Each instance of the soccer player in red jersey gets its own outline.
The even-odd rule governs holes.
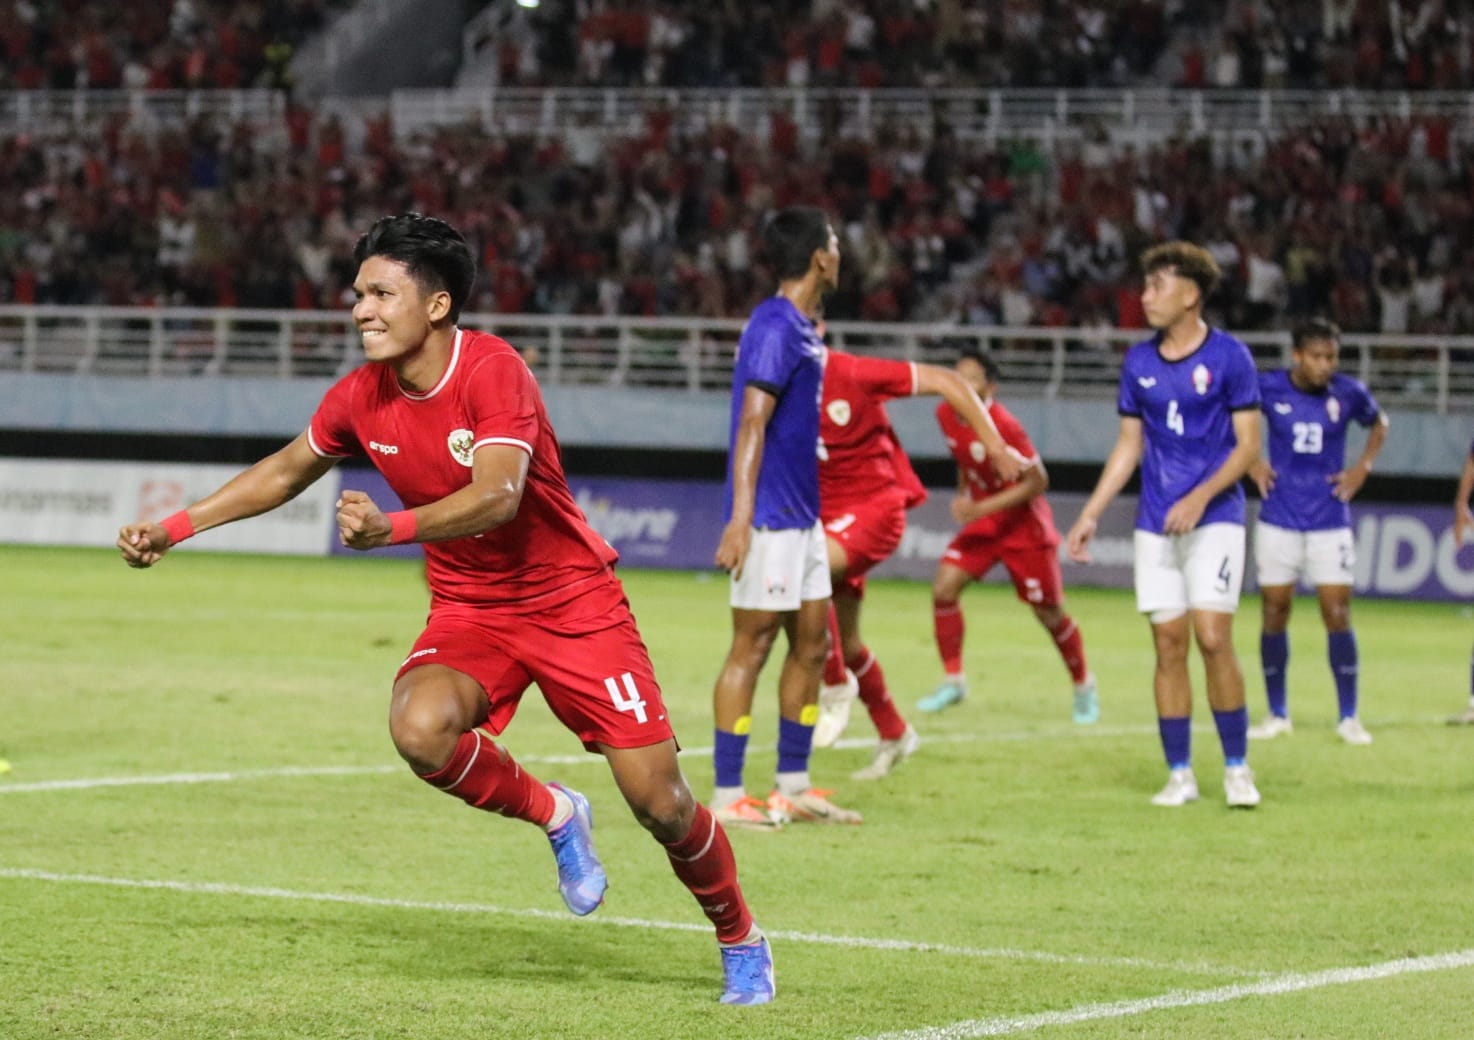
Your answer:
[[[964,526],[944,553],[933,580],[933,609],[935,635],[945,674],[943,683],[917,705],[922,711],[935,712],[962,701],[967,693],[962,660],[964,621],[958,598],[967,584],[981,579],[1001,561],[1012,579],[1019,599],[1027,603],[1053,640],[1074,684],[1073,719],[1085,725],[1098,721],[1099,710],[1095,679],[1088,671],[1082,637],[1074,620],[1065,610],[1062,577],[1056,550],[1060,540],[1050,507],[1043,496],[1048,484],[1047,473],[1022,424],[995,398],[1000,372],[992,357],[981,351],[965,351],[957,362],[957,371],[986,402],[989,414],[1006,442],[1031,464],[1017,481],[998,473],[968,423],[946,402],[937,407],[937,421],[958,466],[959,490],[951,508],[954,518]]]
[[[819,747],[831,746],[846,727],[852,700],[857,693],[878,731],[879,742],[871,764],[851,775],[856,780],[881,779],[919,746],[919,736],[899,713],[889,693],[881,665],[860,635],[860,616],[867,572],[895,552],[905,530],[905,511],[925,500],[926,494],[892,428],[883,402],[913,395],[938,395],[969,423],[979,442],[988,445],[999,467],[1017,477],[1022,460],[1011,453],[975,392],[958,373],[938,366],[827,351],[825,360],[820,421],[820,501],[832,579],[831,646],[813,741]]]
[[[538,385],[516,350],[496,336],[458,328],[459,314],[474,285],[475,259],[460,232],[441,220],[410,213],[381,218],[355,245],[354,317],[368,362],[330,387],[305,432],[216,491],[160,523],[140,522],[123,527],[117,543],[128,565],[147,568],[195,532],[265,512],[287,502],[347,455],[367,455],[405,505],[387,515],[361,491],[343,490],[336,519],[343,544],[358,551],[407,542],[423,542],[431,597],[430,618],[394,680],[389,719],[393,744],[418,777],[470,805],[534,824],[546,830],[554,852],[562,897],[573,914],[589,914],[602,903],[608,880],[591,841],[591,805],[580,792],[532,778],[498,740],[530,684],[536,682],[553,713],[592,751],[603,755],[635,817],[663,844],[672,867],[715,926],[725,974],[724,1003],[762,1004],[775,996],[771,954],[744,901],[729,840],[710,812],[696,801],[677,764],[677,747],[651,664],[613,565],[618,555],[587,523],[570,494]]]

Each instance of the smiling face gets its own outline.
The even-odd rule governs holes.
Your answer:
[[[1150,271],[1145,277],[1141,300],[1148,323],[1153,329],[1168,329],[1201,305],[1202,295],[1196,282],[1178,274],[1174,266],[1165,266]]]
[[[447,315],[450,303],[449,293],[442,291],[426,293],[411,275],[405,264],[376,254],[363,260],[353,286],[356,302],[352,309],[353,319],[359,330],[366,359],[375,362],[399,360],[418,351],[432,332],[435,323]]]
[[[1292,351],[1292,379],[1302,390],[1321,391],[1327,387],[1338,368],[1339,348],[1335,340],[1323,338],[1312,338],[1305,341]]]

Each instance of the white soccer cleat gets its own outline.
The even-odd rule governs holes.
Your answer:
[[[1199,798],[1199,791],[1193,771],[1189,767],[1170,770],[1168,782],[1162,790],[1152,797],[1152,804],[1167,807],[1179,807]]]
[[[1474,725],[1474,702],[1473,702],[1462,712],[1452,716],[1447,719],[1448,725]]]
[[[1289,735],[1293,733],[1293,724],[1288,717],[1270,714],[1260,723],[1249,728],[1246,735],[1251,739],[1258,740],[1266,740],[1273,739],[1282,735]]]
[[[916,751],[921,743],[919,735],[912,726],[908,724],[902,736],[893,740],[881,740],[878,745],[872,762],[867,766],[851,774],[851,779],[864,781],[877,780],[889,775],[896,765]]]
[[[857,824],[863,822],[860,812],[844,809],[829,801],[830,790],[812,788],[789,797],[776,790],[770,794],[767,804],[769,815],[784,822],[803,822]]]
[[[1352,745],[1370,745],[1373,741],[1373,737],[1364,727],[1356,716],[1351,716],[1341,720],[1336,727],[1336,734],[1346,743]]]
[[[1253,808],[1260,803],[1260,794],[1255,786],[1252,772],[1247,765],[1239,765],[1225,768],[1224,787],[1227,805],[1232,808]]]
[[[832,746],[840,737],[848,724],[852,705],[858,694],[859,684],[854,673],[846,669],[845,682],[837,685],[822,685],[819,693],[818,716],[812,737],[813,747],[824,748]]]

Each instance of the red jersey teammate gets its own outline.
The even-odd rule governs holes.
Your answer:
[[[994,423],[1008,444],[1032,464],[1017,481],[998,473],[967,424],[946,404],[939,405],[936,416],[945,440],[958,465],[959,490],[951,508],[955,520],[965,525],[945,551],[933,580],[933,611],[936,640],[946,676],[940,686],[917,705],[922,711],[935,712],[962,701],[967,693],[962,661],[964,621],[958,600],[963,589],[1001,561],[1011,576],[1019,599],[1029,604],[1054,641],[1074,683],[1074,722],[1090,725],[1099,719],[1096,683],[1087,668],[1083,641],[1074,620],[1065,612],[1062,578],[1057,553],[1060,538],[1044,493],[1048,485],[1047,473],[1023,427],[995,398],[1000,373],[994,360],[982,351],[965,351],[957,362],[957,372],[982,396]]]
[[[422,541],[432,602],[428,623],[394,679],[389,726],[396,748],[421,780],[474,806],[544,828],[554,850],[562,898],[573,914],[589,914],[602,903],[608,880],[591,842],[591,809],[582,793],[531,777],[497,740],[533,681],[555,714],[592,752],[603,754],[630,809],[666,850],[671,866],[715,926],[725,973],[724,1003],[765,1004],[774,996],[771,954],[744,901],[729,840],[710,812],[695,800],[677,764],[676,744],[646,650],[613,567],[617,554],[589,526],[571,496],[538,386],[523,360],[504,340],[455,325],[476,277],[473,255],[460,233],[441,220],[411,214],[381,218],[357,243],[354,315],[368,362],[330,388],[305,432],[207,497],[160,522],[124,526],[117,543],[130,566],[151,567],[175,544],[201,530],[262,513],[285,503],[347,455],[368,455],[407,508],[385,515],[363,492],[344,490],[337,506],[342,543],[359,550]]]
[[[884,407],[886,400],[913,395],[941,395],[946,406],[965,418],[980,444],[988,444],[1000,467],[1017,476],[1022,460],[1011,454],[975,392],[957,373],[938,366],[853,355],[830,350],[826,353],[820,422],[820,499],[832,577],[831,652],[826,667],[813,743],[821,747],[832,745],[847,725],[851,701],[857,692],[879,733],[879,743],[871,764],[851,775],[858,780],[881,779],[919,746],[919,736],[898,711],[888,691],[881,665],[861,639],[859,621],[867,571],[890,556],[899,544],[905,529],[905,511],[925,500],[926,494],[894,433]]]

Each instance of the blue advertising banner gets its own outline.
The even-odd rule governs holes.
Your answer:
[[[722,526],[723,488],[720,483],[621,478],[574,478],[570,478],[570,489],[594,528],[620,552],[624,566],[670,569],[710,569]],[[1446,601],[1474,598],[1474,545],[1459,547],[1454,544],[1451,507],[1360,502],[1352,507],[1357,550],[1355,590],[1360,595]],[[953,489],[934,489],[929,500],[908,514],[907,531],[895,554],[872,572],[874,576],[929,580],[956,527],[948,509]],[[1066,586],[1132,587],[1132,533],[1135,499],[1124,495],[1109,508],[1090,547],[1095,561],[1085,566],[1061,557]],[[341,471],[341,486],[365,491],[387,511],[401,507],[376,470],[349,467]],[[1085,494],[1051,492],[1049,498],[1062,534],[1073,521],[1086,498]],[[420,553],[417,546],[397,546],[375,552],[412,557]],[[1246,592],[1255,589],[1251,534]],[[988,575],[988,581],[1008,581],[1001,566]],[[340,545],[334,529],[331,540],[334,554],[351,553]],[[1250,499],[1251,532],[1256,502]]]

